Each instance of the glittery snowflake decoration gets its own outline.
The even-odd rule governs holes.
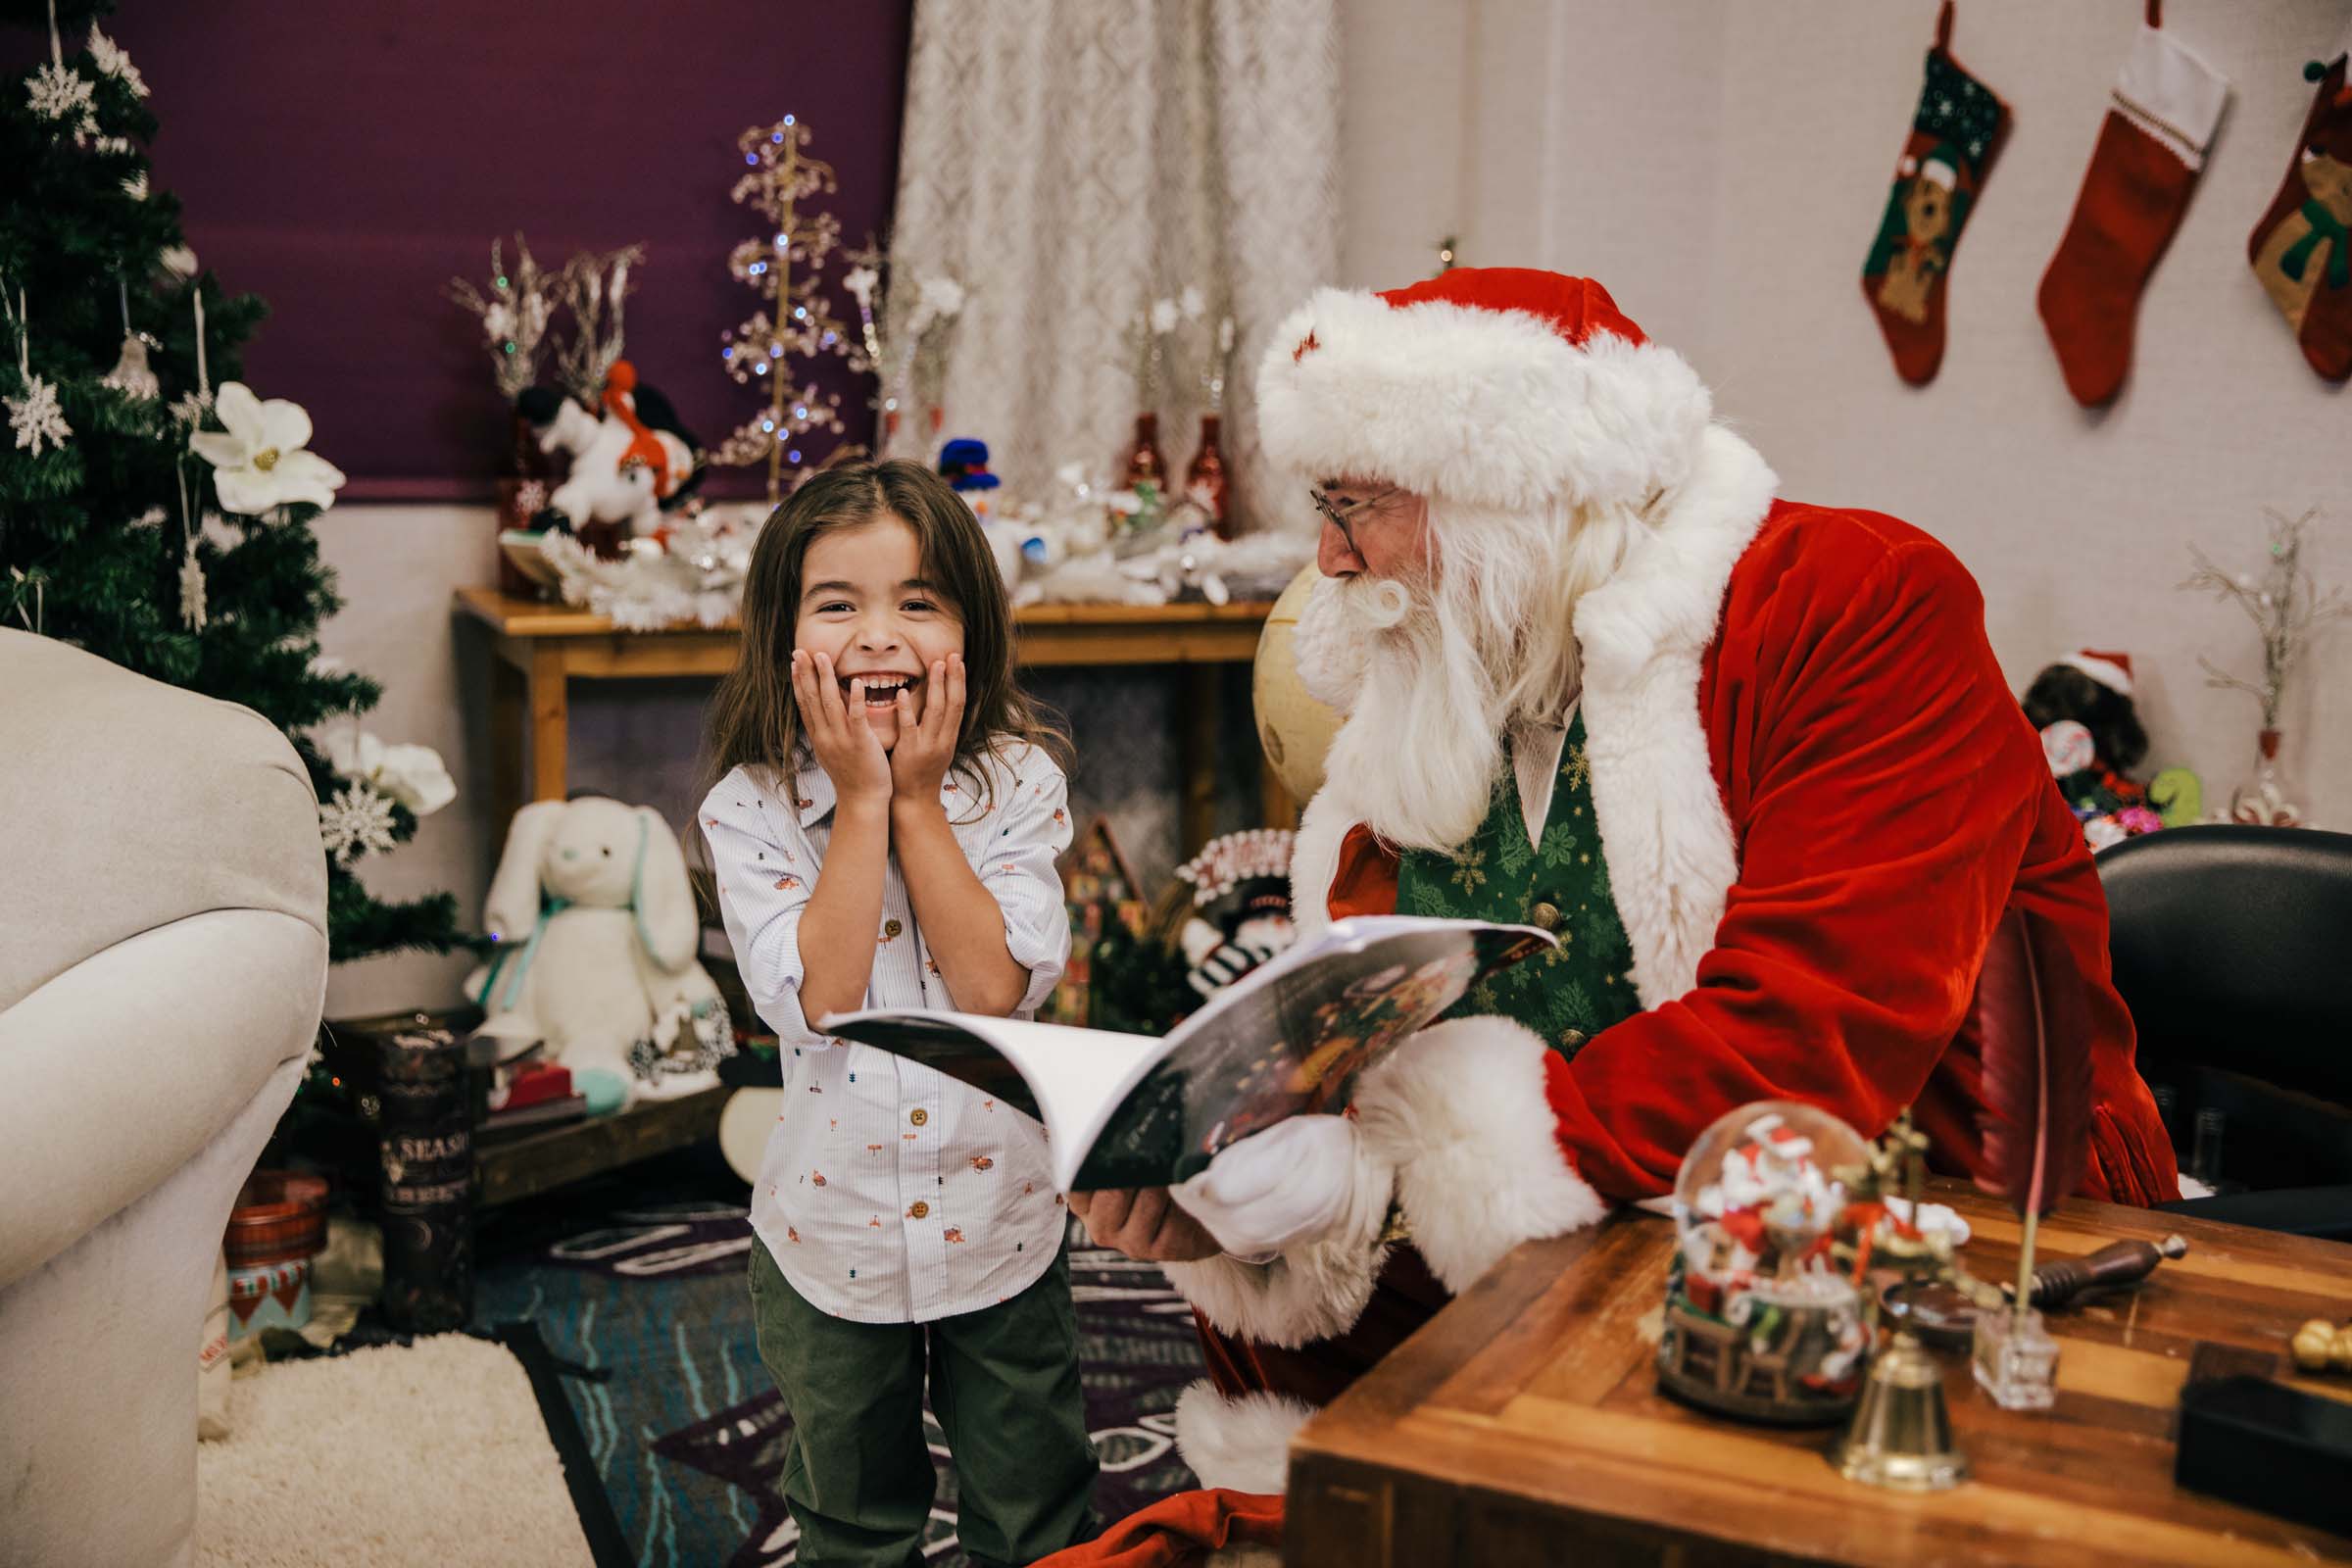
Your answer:
[[[395,846],[393,803],[367,783],[355,783],[337,790],[329,801],[319,804],[320,832],[325,850],[346,867],[363,854],[387,852]]]
[[[208,620],[207,584],[196,549],[191,539],[188,545],[179,569],[180,611],[183,622],[192,632],[202,633]]]
[[[24,378],[24,397],[0,399],[6,404],[17,449],[29,449],[33,456],[39,456],[45,442],[62,450],[72,431],[62,413],[56,387],[41,377],[26,373]]]
[[[51,121],[79,122],[91,115],[94,83],[60,65],[52,64],[40,68],[26,82],[29,104],[35,113]]]
[[[88,49],[93,63],[101,74],[117,77],[137,97],[143,98],[149,96],[149,90],[136,67],[132,64],[126,51],[101,32],[93,21],[88,41]]]

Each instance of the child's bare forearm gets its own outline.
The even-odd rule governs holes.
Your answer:
[[[1004,1017],[1016,1009],[1027,991],[1030,973],[1012,957],[1005,939],[1003,908],[973,871],[937,798],[894,801],[891,809],[892,838],[916,920],[956,1010]]]
[[[883,903],[891,825],[886,802],[858,800],[840,802],[814,889],[797,932],[803,970],[801,1001],[803,1014],[813,1029],[826,1014],[861,1007],[870,980]]]

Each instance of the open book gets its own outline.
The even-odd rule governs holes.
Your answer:
[[[1066,1191],[1163,1186],[1190,1178],[1223,1148],[1298,1113],[1343,1111],[1364,1071],[1465,996],[1484,976],[1557,944],[1535,928],[1398,916],[1364,916],[1341,920],[1227,987],[1163,1039],[956,1012],[884,1008],[827,1015],[817,1025],[825,1034],[881,1048],[975,1086],[1040,1118],[1048,1131],[1056,1182]]]

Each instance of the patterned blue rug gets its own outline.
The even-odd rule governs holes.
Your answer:
[[[477,1242],[476,1323],[533,1322],[553,1355],[591,1372],[563,1381],[633,1558],[645,1568],[760,1568],[796,1562],[797,1534],[777,1487],[792,1420],[759,1358],[744,1269],[753,1245],[740,1185],[706,1158],[676,1155],[485,1216]],[[1173,1408],[1183,1387],[1202,1374],[1191,1314],[1155,1267],[1084,1247],[1071,1256],[1090,1426],[1103,1464],[1095,1504],[1105,1521],[1197,1483],[1173,1447]],[[955,1482],[939,1428],[925,1415],[941,1484],[923,1552],[933,1564],[963,1564],[955,1541]]]

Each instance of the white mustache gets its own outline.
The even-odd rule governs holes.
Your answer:
[[[1367,631],[1386,631],[1395,629],[1413,612],[1414,601],[1411,591],[1401,582],[1393,578],[1361,579],[1342,585],[1337,597],[1338,604],[1346,615]]]

